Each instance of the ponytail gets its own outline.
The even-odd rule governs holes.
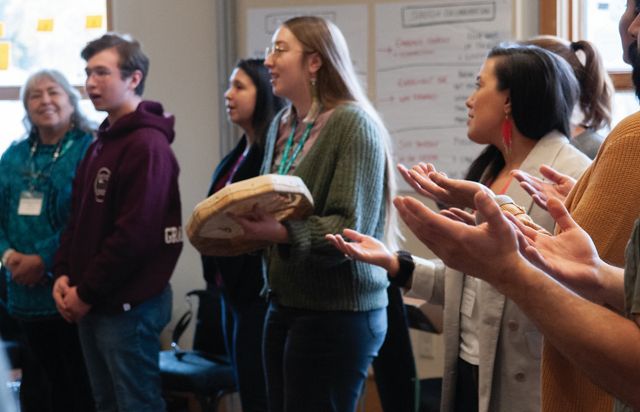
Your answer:
[[[611,125],[611,109],[613,92],[613,88],[611,80],[605,69],[601,58],[598,52],[590,42],[583,40],[570,43],[571,50],[575,53],[582,51],[585,58],[579,74],[576,69],[576,76],[580,84],[581,91],[580,95],[579,104],[584,116],[583,127],[597,129]]]

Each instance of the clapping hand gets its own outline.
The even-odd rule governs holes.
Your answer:
[[[518,252],[519,246],[515,228],[509,222],[493,199],[484,191],[478,191],[474,198],[474,205],[482,216],[484,223],[474,226],[450,219],[431,210],[415,199],[408,197],[397,197],[394,202],[402,219],[417,237],[450,267],[488,281],[498,288],[507,283],[518,265],[528,264]]]
[[[543,209],[547,209],[547,201],[552,198],[557,198],[563,203],[576,182],[576,180],[569,176],[561,173],[546,165],[542,165],[539,170],[546,181],[521,170],[515,170],[510,173],[520,182],[520,186],[531,195],[535,203]]]
[[[419,193],[441,204],[447,205],[448,207],[467,208],[474,208],[474,197],[477,192],[484,191],[491,194],[490,189],[480,183],[466,180],[448,178],[444,173],[438,172],[432,164],[424,164],[422,163],[409,169],[399,164],[398,169],[405,180]]]
[[[556,222],[560,232],[555,236],[543,234],[524,225],[515,219],[511,219],[526,238],[527,244],[522,250],[523,254],[535,265],[551,275],[571,289],[586,298],[595,301],[603,300],[599,297],[599,293],[603,288],[603,284],[606,280],[600,274],[600,269],[604,263],[599,257],[594,244],[589,235],[575,222],[559,199],[555,198],[548,198],[547,207],[550,214]]]
[[[400,164],[397,165],[397,169],[400,174],[403,178],[417,193],[422,195],[435,201],[436,200],[429,191],[422,187],[422,185],[416,181],[413,176],[416,174],[420,175],[426,178],[428,178],[429,173],[433,172],[437,172],[434,165],[430,163],[424,163],[422,162],[415,165],[410,169],[407,169],[404,165]]]

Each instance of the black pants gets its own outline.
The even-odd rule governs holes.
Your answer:
[[[478,412],[478,365],[473,365],[458,357],[455,405],[455,412]]]
[[[76,326],[68,323],[62,319],[50,319],[52,320],[19,321],[23,331],[26,351],[22,367],[22,378],[20,395],[23,412],[90,412],[94,410],[94,405],[77,332]]]

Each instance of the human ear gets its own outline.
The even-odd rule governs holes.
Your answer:
[[[507,94],[504,105],[504,110],[505,114],[510,114],[512,110],[511,105],[511,101],[509,96]]]
[[[131,75],[129,78],[130,80],[130,89],[135,90],[142,80],[143,79],[143,75],[141,71],[139,70],[135,70]]]
[[[319,53],[315,52],[313,52],[308,56],[307,60],[307,64],[309,71],[311,75],[315,75],[318,71],[322,65],[322,58]]]

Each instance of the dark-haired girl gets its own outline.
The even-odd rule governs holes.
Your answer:
[[[268,303],[260,294],[263,287],[263,272],[260,254],[255,253],[231,257],[202,256],[205,280],[212,286],[221,290],[223,308],[222,315],[225,334],[225,343],[233,365],[243,410],[249,412],[268,410],[261,349],[263,325]],[[220,162],[214,173],[208,195],[212,195],[229,184],[259,175],[263,154],[263,144],[267,129],[273,117],[284,105],[284,101],[272,93],[269,73],[261,59],[240,60],[230,77],[228,88],[224,95],[227,114],[230,121],[241,128],[244,133],[236,147]]]

